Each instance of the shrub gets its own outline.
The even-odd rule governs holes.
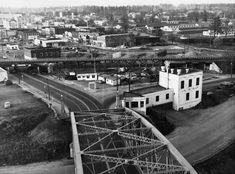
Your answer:
[[[13,84],[11,80],[7,80],[5,83],[6,86],[9,86]]]

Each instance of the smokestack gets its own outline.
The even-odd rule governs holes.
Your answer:
[[[181,73],[181,69],[177,69],[177,74],[180,75]]]
[[[165,72],[165,66],[161,66],[161,71]]]

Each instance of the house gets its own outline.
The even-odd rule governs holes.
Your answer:
[[[28,47],[24,48],[24,58],[29,60],[43,58],[57,58],[61,56],[61,50],[60,48],[46,47]]]
[[[98,74],[96,73],[81,73],[77,74],[77,80],[79,81],[83,80],[88,81],[93,81],[97,80]]]
[[[123,96],[122,105],[123,107],[127,107],[137,111],[142,112],[146,115],[146,109],[149,107],[156,106],[168,103],[172,103],[173,109],[177,110],[182,110],[191,108],[195,106],[201,102],[202,90],[202,79],[203,75],[202,71],[197,70],[193,69],[166,69],[163,65],[159,74],[159,85],[150,87],[133,90],[129,92],[125,92]]]
[[[98,77],[98,81],[103,82],[101,83],[106,83],[106,78],[110,76],[106,74],[99,74]]]
[[[0,67],[0,82],[6,81],[8,78],[8,76],[7,71]]]
[[[106,84],[114,86],[119,85],[120,85],[120,79],[116,77],[112,76],[107,76],[106,79]]]

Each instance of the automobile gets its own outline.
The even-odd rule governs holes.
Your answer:
[[[234,83],[232,82],[225,81],[223,83],[222,81],[219,85],[219,86],[216,87],[219,89],[221,89],[230,88],[234,86]]]

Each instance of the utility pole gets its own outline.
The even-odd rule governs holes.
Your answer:
[[[61,96],[61,116],[64,116],[64,99],[62,93]]]
[[[131,83],[131,72],[129,70],[129,78],[128,83],[129,81],[128,85],[129,91],[130,93]]]
[[[48,97],[49,102],[51,100],[50,97],[50,91],[49,84],[49,80],[47,78],[47,84],[48,96]]]
[[[94,73],[96,73],[96,67],[95,56],[94,58],[92,51],[91,53],[91,59],[95,60],[94,61]]]
[[[116,108],[119,108],[119,85],[118,81],[119,83],[118,79],[119,67],[120,66],[117,66],[117,70],[116,81],[117,85],[116,83]]]
[[[230,67],[231,79],[232,82],[232,75],[233,71],[232,73],[233,69],[232,65],[233,67],[232,58],[230,58],[231,62],[230,63]]]

